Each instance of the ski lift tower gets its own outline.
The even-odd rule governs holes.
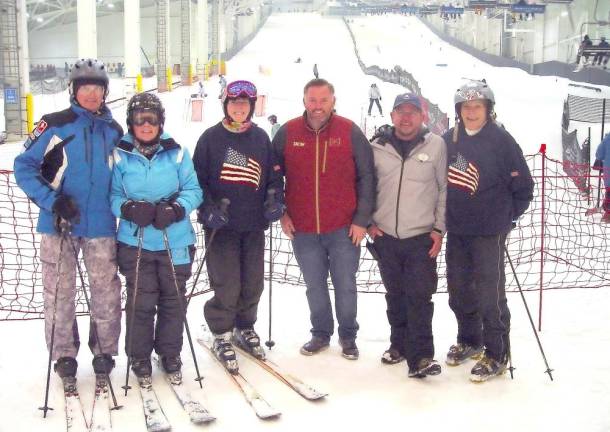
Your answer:
[[[19,140],[29,133],[27,124],[26,103],[26,95],[29,91],[28,58],[27,23],[25,0],[0,0],[0,84],[3,92],[5,123],[8,140]]]

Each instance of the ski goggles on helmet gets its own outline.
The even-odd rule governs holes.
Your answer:
[[[135,126],[142,126],[146,123],[148,123],[152,126],[160,126],[160,120],[159,116],[156,112],[152,111],[137,111],[133,113],[132,124]]]
[[[458,90],[457,96],[466,101],[476,100],[483,99],[487,99],[487,96],[486,96],[480,91],[476,89],[466,89],[462,90]]]
[[[248,81],[242,80],[234,81],[227,85],[226,90],[226,98],[240,98],[238,97],[257,98],[257,91],[256,86],[252,83]]]

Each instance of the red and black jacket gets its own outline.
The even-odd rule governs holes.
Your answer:
[[[305,115],[289,121],[283,125],[274,137],[272,145],[286,180],[285,194],[288,213],[297,231],[301,232],[323,234],[353,224],[365,227],[369,224],[375,201],[374,166],[371,146],[361,130],[350,120],[333,114],[323,127],[315,131],[308,126]]]

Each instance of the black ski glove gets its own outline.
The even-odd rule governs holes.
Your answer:
[[[599,170],[599,171],[603,170],[603,161],[599,159],[596,159],[592,167],[593,170]]]
[[[69,222],[73,222],[78,223],[80,219],[80,211],[75,201],[71,197],[67,195],[61,194],[56,199],[52,207],[53,213],[60,218],[65,220]]]
[[[281,193],[276,193],[275,189],[270,189],[267,193],[267,199],[264,204],[264,218],[270,222],[274,222],[280,219],[283,215],[286,209],[284,202],[284,194],[280,192]]]
[[[160,230],[164,230],[170,225],[181,220],[185,217],[185,209],[179,204],[176,202],[162,201],[157,204],[155,209],[155,213],[153,225],[156,229]]]
[[[130,221],[141,227],[149,226],[153,222],[155,215],[155,208],[154,204],[147,201],[140,200],[136,201],[132,200],[127,200],[121,207],[121,217],[126,220]]]
[[[204,208],[200,215],[199,220],[205,227],[212,229],[219,229],[226,225],[229,221],[227,213],[220,208],[216,205],[209,205]]]

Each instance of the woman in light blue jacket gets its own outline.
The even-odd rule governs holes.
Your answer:
[[[160,101],[154,94],[142,93],[134,96],[128,104],[127,115],[128,134],[124,136],[114,153],[115,163],[113,173],[111,196],[112,211],[120,220],[118,232],[118,265],[127,282],[127,322],[126,351],[131,360],[132,369],[138,378],[150,377],[152,371],[150,358],[153,348],[160,357],[163,368],[168,373],[180,372],[181,366],[180,355],[182,344],[186,282],[191,275],[195,237],[188,215],[202,203],[202,192],[188,151],[163,132],[164,110]],[[176,289],[176,281],[180,292],[179,298]],[[167,255],[171,251],[171,261]]]

